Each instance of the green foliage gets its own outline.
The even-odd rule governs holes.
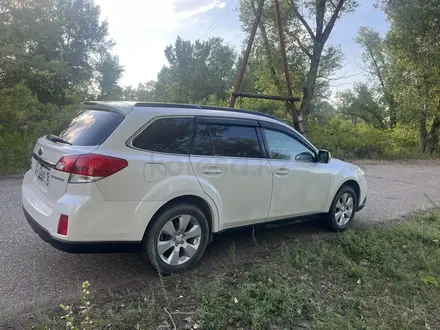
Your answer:
[[[207,99],[209,96],[214,94],[218,99],[226,99],[227,91],[232,86],[233,78],[233,70],[236,55],[233,49],[229,46],[225,44],[221,38],[211,38],[206,41],[201,41],[197,40],[193,43],[184,40],[178,37],[174,45],[169,45],[164,52],[169,64],[169,67],[164,66],[158,75],[157,81],[155,85],[155,97],[157,101],[181,103],[199,102]]]
[[[367,123],[374,125],[377,128],[383,128],[386,126],[385,119],[386,111],[372,91],[366,84],[355,84],[353,88],[345,91],[339,94],[339,103],[340,101],[339,111],[346,115],[351,117],[360,118]]]
[[[317,147],[329,150],[334,157],[345,159],[403,159],[421,157],[417,150],[418,136],[416,130],[408,127],[398,125],[392,129],[379,130],[368,124],[362,123],[355,125],[350,121],[339,118],[334,118],[327,123],[320,125],[311,121],[309,128],[309,138]]]
[[[17,173],[28,167],[30,163],[33,147],[37,138],[47,131],[47,129],[63,116],[64,112],[55,106],[51,105],[42,105],[32,93],[33,92],[22,84],[17,85],[9,88],[0,89],[0,173],[8,173],[13,172]]]
[[[262,267],[246,273],[239,281],[224,279],[213,282],[209,291],[205,291],[202,287],[195,286],[196,298],[201,304],[199,311],[200,322],[203,329],[225,329],[229,327],[233,328],[260,329],[268,329],[275,319],[278,324],[290,329],[295,327],[304,314],[308,313],[306,301],[311,292],[300,285],[292,285],[286,282],[279,273],[273,272],[273,267]],[[212,313],[213,309],[217,312]]]
[[[100,19],[100,8],[91,0],[37,0],[15,1],[0,1],[0,173],[20,172],[29,167],[33,147],[37,138],[45,134],[84,99],[96,98],[107,99],[114,96],[117,100],[122,93],[117,83],[123,70],[117,57],[110,53],[114,43],[108,37],[108,23]]]
[[[82,283],[82,292],[80,298],[80,304],[77,310],[71,305],[65,305],[61,304],[60,307],[65,313],[65,315],[61,316],[61,319],[65,321],[65,328],[69,330],[86,330],[93,329],[94,322],[89,315],[91,310],[90,295],[89,286],[90,288],[90,282],[86,281]]]
[[[280,2],[281,13],[287,47],[286,52],[293,82],[293,93],[301,97],[301,113],[307,121],[309,115],[314,116],[312,105],[320,103],[324,98],[329,96],[329,79],[340,66],[342,59],[342,51],[338,46],[325,46],[336,21],[344,13],[351,12],[357,6],[357,2],[352,0],[330,1],[324,0],[317,6],[317,1],[290,1]],[[249,68],[255,80],[254,87],[258,92],[266,94],[285,94],[285,84],[284,71],[280,52],[279,37],[276,22],[274,4],[270,1],[265,3],[262,20],[255,42],[255,51],[251,54]],[[240,0],[239,15],[243,30],[248,34],[255,20],[255,14],[258,1],[254,0]],[[307,21],[313,24],[316,20],[316,26],[309,26]],[[342,4],[338,7],[338,2]]]
[[[114,42],[109,38],[107,21],[100,19],[100,9],[93,0],[1,0],[0,5],[0,172],[19,172],[29,166],[30,155],[36,139],[46,133],[81,102],[86,99],[194,103],[227,106],[242,59],[221,37],[192,42],[178,37],[173,45],[169,45],[164,52],[168,62],[158,73],[157,80],[126,87],[118,85],[123,69],[113,51]],[[440,51],[440,13],[436,1],[383,0],[383,7],[391,22],[391,30],[383,40],[376,31],[363,27],[356,40],[364,49],[364,66],[372,79],[366,84],[359,84],[338,96],[338,101],[332,104],[327,101],[331,96],[329,84],[335,71],[340,67],[343,53],[339,46],[326,45],[335,24],[342,15],[353,11],[359,3],[354,0],[294,1],[280,2],[287,49],[287,58],[293,81],[293,92],[303,100],[297,106],[306,121],[310,115],[310,137],[321,147],[330,149],[336,156],[352,158],[393,158],[416,157],[415,140],[420,137],[421,150],[435,151],[438,144],[440,116]],[[266,94],[286,95],[285,84],[273,3],[266,0],[262,18],[241,89],[243,91]],[[237,107],[260,111],[277,116],[292,125],[292,116],[282,102],[254,99],[238,99]],[[239,15],[243,31],[248,34],[254,21],[258,0],[240,0]],[[357,127],[339,119],[332,120],[339,113],[360,123]]]
[[[151,101],[149,102],[154,101],[154,93],[155,83],[154,81],[150,81],[144,84],[140,83],[136,91],[136,100],[146,102]]]
[[[373,83],[371,88],[364,84],[364,96],[371,95],[371,97],[367,98],[365,103],[362,103],[362,93],[358,90],[359,98],[355,101],[361,101],[361,103],[357,102],[353,102],[354,108],[359,109],[356,111],[350,111],[356,113],[363,119],[367,118],[367,122],[371,122],[371,115],[377,118],[372,120],[376,122],[381,117],[383,118],[389,116],[389,127],[395,127],[397,120],[396,86],[392,72],[393,69],[389,51],[384,41],[380,36],[378,32],[366,27],[361,27],[358,36],[354,39],[364,50],[363,57],[364,69],[369,75]],[[354,89],[358,89],[363,84],[358,84]],[[383,126],[383,119],[379,127]]]
[[[336,116],[337,114],[336,108],[329,102],[325,100],[320,100],[322,101],[317,101],[313,102],[313,111],[310,120],[318,123],[323,124],[327,122],[332,118]]]
[[[60,106],[73,102],[68,98],[69,90],[79,85],[97,84],[101,89],[98,93],[91,89],[88,93],[97,94],[107,94],[109,88],[113,87],[121,75],[122,69],[118,62],[118,58],[109,54],[114,44],[108,37],[108,23],[100,19],[100,8],[91,0],[29,0],[25,1],[5,1],[1,3],[0,10],[0,88],[8,88],[22,82],[36,95],[38,100],[43,103],[52,103]]]
[[[428,148],[428,133],[431,135],[431,142],[438,133],[438,127],[433,126],[429,132],[426,124],[435,117],[440,118],[440,105],[439,101],[440,81],[440,7],[437,0],[416,1],[406,0],[389,0],[384,2],[385,12],[392,23],[391,28],[387,35],[386,41],[390,52],[394,70],[393,74],[395,78],[397,99],[401,103],[406,116],[411,118],[413,122],[418,122],[420,135],[419,147],[422,152]],[[436,149],[438,141],[429,146],[431,152]]]
[[[118,90],[118,82],[124,70],[122,66],[119,63],[119,58],[116,56],[108,54],[105,54],[102,60],[98,63],[96,68],[99,73],[99,77],[100,95],[97,97],[100,99],[109,99],[114,100],[118,98],[111,94]]]

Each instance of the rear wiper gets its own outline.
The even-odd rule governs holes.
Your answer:
[[[52,142],[62,143],[70,145],[72,145],[72,143],[62,138],[52,134],[51,134],[47,136],[49,140],[54,141]]]

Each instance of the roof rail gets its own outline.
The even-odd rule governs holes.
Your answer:
[[[278,121],[282,121],[281,119],[275,116],[261,112],[251,110],[239,109],[234,108],[222,107],[207,105],[202,105],[201,107],[202,109],[211,110],[227,111],[231,112],[242,113],[257,115],[273,119]]]
[[[209,105],[187,104],[172,103],[150,102],[139,102],[134,105],[136,107],[153,107],[164,108],[168,107],[177,108],[189,108],[193,109],[212,110],[224,111],[257,115],[279,121],[283,122],[281,119],[275,116],[261,112],[250,110],[232,108],[216,106]]]
[[[138,102],[133,105],[136,107],[149,107],[166,108],[170,107],[177,108],[193,108],[200,109],[200,106],[195,104],[188,104],[172,103],[152,102]]]

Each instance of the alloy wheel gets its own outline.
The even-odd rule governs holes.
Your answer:
[[[176,266],[184,264],[194,256],[199,248],[201,241],[202,230],[199,223],[195,217],[187,214],[182,214],[171,219],[164,225],[159,234],[157,242],[157,251],[162,261],[171,266]]]

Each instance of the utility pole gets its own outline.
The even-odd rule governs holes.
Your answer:
[[[240,70],[235,84],[233,94],[232,94],[229,106],[234,109],[236,100],[234,93],[239,92],[243,79],[250,54],[255,37],[256,32],[261,18],[264,5],[264,0],[260,0],[255,21],[251,31],[250,37],[245,52],[240,68]]]
[[[259,95],[257,94],[239,92],[243,79],[256,33],[258,27],[261,23],[262,12],[264,5],[264,0],[260,0],[258,8],[254,15],[256,15],[254,24],[252,28],[247,46],[243,58],[229,104],[230,108],[234,108],[238,97],[244,97],[268,99],[284,101],[286,105],[286,110],[291,114],[293,121],[293,126],[302,134],[306,137],[306,129],[301,116],[298,115],[298,111],[295,102],[300,101],[301,100],[293,96],[292,80],[287,59],[285,43],[279,4],[279,0],[274,0],[276,19],[280,42],[281,54],[282,56],[288,96]]]
[[[285,76],[287,87],[287,92],[289,97],[293,97],[292,82],[290,71],[287,59],[283,28],[282,27],[282,21],[280,11],[279,0],[274,0],[275,11],[276,17],[277,26],[279,34],[281,52],[283,63]],[[292,116],[294,126],[301,134],[306,135],[305,130],[303,126],[302,119],[298,114],[296,106],[294,102],[286,102],[286,106],[291,114]]]

